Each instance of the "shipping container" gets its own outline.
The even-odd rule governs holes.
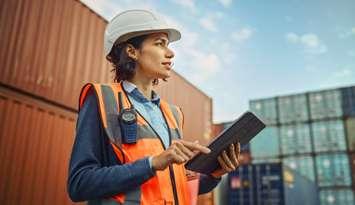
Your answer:
[[[344,116],[348,117],[353,116],[355,116],[355,86],[351,86],[351,87],[342,88],[342,103]]]
[[[260,117],[265,124],[270,125],[274,125],[278,123],[277,109],[277,105],[276,98],[267,98],[265,99],[255,100],[251,100],[249,104],[250,110],[255,113],[258,117]]]
[[[332,118],[336,118],[341,117],[343,116],[342,99],[342,94],[340,89],[333,89],[331,90],[327,90],[309,93],[309,98],[311,119],[314,120]]]
[[[319,193],[321,205],[354,205],[355,203],[353,190],[349,189],[326,189],[324,190],[320,190],[320,193]]]
[[[109,82],[112,77],[110,73],[111,68],[104,56],[103,47],[103,39],[104,29],[107,21],[96,14],[79,1],[71,0],[56,1],[52,0],[45,1],[41,0],[26,1],[22,0],[2,0],[0,24],[2,28],[1,33],[0,61],[2,65],[0,72],[0,82],[2,83],[45,98],[70,107],[76,109],[78,101],[78,96],[82,86],[87,82]]]
[[[305,122],[309,120],[309,116],[307,98],[306,94],[295,94],[297,95],[283,96],[277,98],[279,115],[279,121],[281,124],[297,122]]]
[[[352,179],[353,187],[354,191],[355,189],[355,153],[353,153],[349,156],[351,161],[350,160],[351,166],[350,164],[351,168]]]
[[[347,148],[346,144],[346,140],[343,120],[331,120],[329,121],[322,121],[314,122],[311,124],[312,128],[312,133],[314,145],[315,152],[319,152],[340,151],[345,151]]]
[[[250,142],[250,147],[251,153],[253,158],[270,158],[277,157],[280,155],[279,148],[279,131],[278,127],[274,126],[265,126],[267,127],[263,130],[253,138]]]
[[[243,166],[239,167],[236,171],[232,172],[228,175],[229,186],[228,197],[228,204],[233,205],[237,204],[242,205],[297,205],[301,204],[306,205],[315,205],[319,204],[317,185],[311,181],[279,163],[272,163],[270,164],[263,164]]]
[[[284,155],[291,155],[298,154],[311,153],[312,151],[312,144],[309,124],[303,123],[302,124],[298,124],[286,125],[280,126],[280,138],[281,154]]]
[[[76,113],[49,104],[44,102],[0,87],[0,117],[1,121],[0,138],[0,158],[2,162],[0,166],[0,200],[2,205],[15,204],[24,204],[28,205],[35,204],[50,204],[54,205],[73,204],[69,198],[66,189],[66,184],[68,169],[68,162],[74,138],[74,132],[76,120]]]
[[[353,117],[345,120],[346,132],[348,146],[350,151],[355,151],[355,118]]]
[[[317,179],[319,187],[342,186],[351,186],[352,182],[349,163],[349,156],[345,153],[339,153],[335,154],[322,154],[316,155],[316,161]]]
[[[212,123],[212,98],[208,96],[198,88],[192,84],[179,74],[174,72],[167,82],[161,82],[156,89],[160,96],[167,101],[176,105],[180,106],[183,112],[184,116],[184,124],[183,128],[184,134],[184,139],[191,141],[198,140],[201,144],[206,145],[211,141],[212,137],[211,129]]]
[[[113,76],[110,72],[113,68],[105,58],[103,51],[103,35],[107,20],[98,15],[78,0],[49,1],[37,0],[32,1],[16,0],[3,0],[1,6],[1,16],[0,20],[1,30],[0,62],[2,66],[0,70],[0,84],[27,92],[31,95],[40,97],[65,107],[77,110],[79,93],[83,85],[89,82],[96,82],[107,83],[112,82]],[[184,135],[187,140],[198,140],[203,144],[207,144],[211,137],[212,107],[212,99],[186,80],[180,75],[173,71],[167,83],[161,81],[156,89],[161,97],[168,101],[181,107],[184,113]]]
[[[282,161],[285,165],[289,167],[293,170],[297,172],[306,177],[312,181],[315,181],[315,174],[314,159],[312,156],[308,155],[303,155],[305,156],[296,156],[283,158]]]

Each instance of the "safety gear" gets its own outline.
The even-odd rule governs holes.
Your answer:
[[[181,35],[179,31],[166,23],[164,19],[156,14],[146,10],[128,10],[118,14],[107,24],[104,35],[104,46],[105,56],[109,54],[114,44],[123,42],[133,37],[158,32],[165,32],[168,34],[168,38],[170,42],[176,41],[180,39]]]
[[[82,106],[88,93],[92,88],[97,97],[100,113],[101,121],[117,158],[122,164],[126,163],[130,163],[148,156],[154,156],[163,152],[165,148],[160,137],[157,133],[143,117],[138,112],[137,119],[137,139],[135,143],[131,144],[127,144],[122,142],[121,130],[119,128],[118,116],[120,112],[120,108],[124,109],[132,107],[127,95],[123,89],[121,83],[114,83],[110,84],[86,84],[81,91],[79,102],[79,111]],[[102,199],[102,204],[108,203],[125,204],[139,204],[143,205],[160,204],[179,204],[181,205],[190,204],[190,191],[187,184],[186,170],[183,165],[174,164],[161,171],[156,171],[156,175],[148,180],[139,187],[137,189],[118,194],[110,199]],[[182,130],[183,116],[181,110],[177,107],[169,104],[163,100],[160,100],[160,107],[168,127],[170,143],[175,140],[182,138]],[[123,93],[122,98],[123,106],[119,106],[118,98],[119,93]]]

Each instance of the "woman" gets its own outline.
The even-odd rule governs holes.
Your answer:
[[[152,88],[159,83],[159,79],[166,81],[170,76],[174,54],[168,47],[169,42],[180,40],[180,32],[168,26],[162,18],[151,12],[143,10],[129,10],[119,14],[110,21],[106,28],[104,42],[106,58],[111,62],[114,68],[116,84],[88,84],[84,86],[80,96],[80,109],[77,125],[75,142],[73,146],[69,169],[68,188],[70,198],[74,201],[87,201],[91,204],[190,204],[189,191],[187,185],[186,171],[183,165],[198,152],[207,153],[211,151],[197,142],[190,142],[182,139],[183,114],[179,108],[164,102]],[[224,151],[218,158],[221,168],[210,175],[201,175],[199,194],[211,191],[218,183],[222,175],[236,169],[239,163],[240,144],[236,143],[231,145],[229,150]]]

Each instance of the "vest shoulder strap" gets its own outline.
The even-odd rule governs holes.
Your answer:
[[[91,89],[94,90],[98,105],[100,114],[101,121],[107,135],[112,143],[121,147],[122,141],[120,128],[119,123],[117,118],[119,113],[117,99],[115,93],[117,90],[116,84],[105,84],[87,83],[82,89],[79,99],[79,111],[83,105],[88,94]]]

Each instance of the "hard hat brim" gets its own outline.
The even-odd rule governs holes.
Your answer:
[[[163,33],[167,33],[169,41],[170,42],[172,42],[177,41],[181,39],[181,34],[177,29],[171,28],[165,28],[161,29],[155,29],[145,30],[130,32],[124,35],[123,35],[117,39],[116,38],[115,44],[124,42],[130,39],[138,36],[156,33],[163,32]],[[105,55],[107,55],[110,53],[113,46],[113,44],[111,45],[109,49],[105,49]]]

